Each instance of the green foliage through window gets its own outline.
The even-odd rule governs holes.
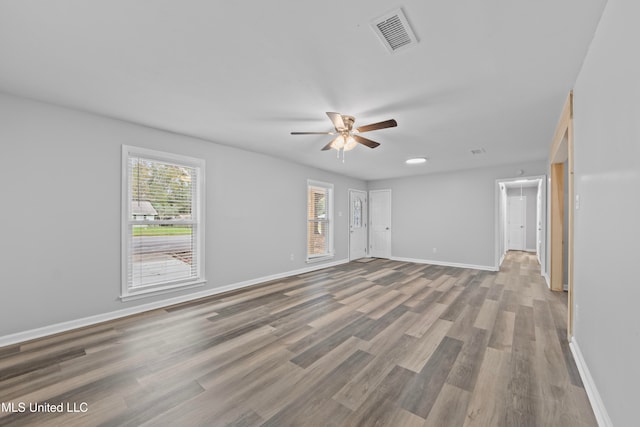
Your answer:
[[[192,211],[192,172],[189,168],[137,158],[132,160],[131,190],[132,200],[139,202],[149,202],[157,214],[151,219],[164,220],[190,218]]]

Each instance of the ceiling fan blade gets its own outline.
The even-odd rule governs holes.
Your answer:
[[[346,126],[342,118],[342,115],[338,113],[334,112],[328,112],[326,113],[334,125],[337,131],[338,131],[346,129]]]
[[[354,133],[353,137],[357,142],[366,146],[370,148],[375,148],[381,144],[379,143],[371,140],[355,134]]]
[[[332,132],[291,132],[291,135],[333,135],[336,133]]]
[[[380,122],[362,126],[356,129],[359,132],[366,132],[381,129],[393,127],[397,127],[397,123],[395,119],[391,119],[384,121]]]
[[[343,137],[341,135],[335,138],[321,149],[321,151],[326,151],[332,149],[334,144],[338,138],[339,138]]]

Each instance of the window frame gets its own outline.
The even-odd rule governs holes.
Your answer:
[[[306,262],[311,263],[318,262],[334,258],[335,254],[334,241],[334,184],[326,182],[308,179],[307,181],[306,198],[306,208],[305,212],[306,220]],[[327,224],[328,232],[325,234],[328,240],[326,253],[314,255],[309,253],[310,231],[309,223],[312,221],[318,221],[309,218],[309,194],[312,188],[319,188],[327,191],[327,206],[325,208],[327,218],[323,223]]]
[[[126,301],[202,286],[206,283],[205,272],[205,225],[204,221],[205,191],[205,160],[197,158],[161,151],[122,144],[121,212],[121,289],[120,300]],[[196,265],[196,276],[185,279],[170,280],[139,286],[129,286],[130,252],[132,235],[131,231],[134,224],[163,224],[188,225],[195,228],[194,236],[196,241],[193,255]],[[131,187],[129,179],[129,159],[138,157],[153,161],[172,164],[196,169],[196,182],[192,189],[192,211],[190,220],[182,220],[178,219],[157,221],[147,219],[143,220],[131,218]]]

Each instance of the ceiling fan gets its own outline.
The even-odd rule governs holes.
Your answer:
[[[398,126],[396,120],[392,119],[363,126],[353,129],[353,125],[356,119],[352,116],[344,115],[334,112],[326,112],[327,115],[333,123],[335,130],[334,132],[291,132],[291,135],[338,135],[320,150],[324,151],[332,149],[338,150],[338,157],[342,150],[344,162],[344,152],[353,149],[358,143],[366,146],[370,148],[375,148],[380,145],[379,143],[359,135],[361,133]]]

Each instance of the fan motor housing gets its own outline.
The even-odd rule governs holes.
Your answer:
[[[355,121],[355,117],[347,115],[341,115],[342,118],[346,128],[346,130],[351,131],[353,127],[353,125]]]

